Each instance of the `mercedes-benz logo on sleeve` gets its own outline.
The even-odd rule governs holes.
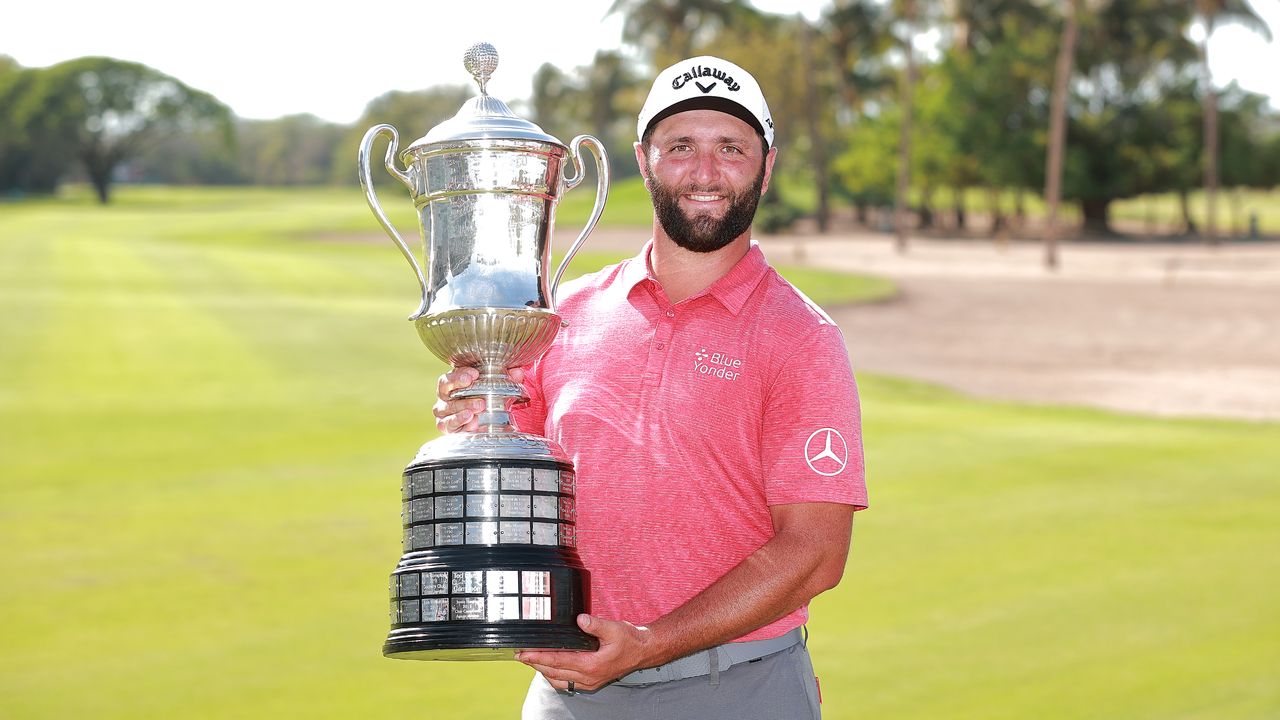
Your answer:
[[[837,430],[828,427],[817,430],[808,437],[805,447],[805,459],[807,464],[814,472],[824,476],[835,476],[845,469],[848,459],[848,449],[845,440]]]

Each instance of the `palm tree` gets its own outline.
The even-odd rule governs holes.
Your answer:
[[[1062,163],[1065,149],[1067,117],[1066,106],[1068,86],[1072,73],[1077,35],[1080,0],[1063,0],[1065,19],[1055,71],[1054,86],[1051,103],[1050,132],[1047,153],[1047,164],[1045,182],[1045,198],[1047,206],[1047,221],[1045,229],[1045,266],[1050,269],[1056,269],[1058,265],[1057,232],[1057,218],[1061,193]]]
[[[1216,204],[1219,181],[1219,152],[1218,97],[1209,72],[1209,40],[1215,28],[1221,23],[1232,22],[1240,24],[1260,34],[1269,42],[1272,36],[1267,25],[1243,0],[1195,0],[1197,18],[1203,27],[1203,36],[1199,45],[1200,62],[1202,75],[1204,103],[1204,177],[1207,203],[1206,234],[1210,244],[1218,243],[1216,223]]]

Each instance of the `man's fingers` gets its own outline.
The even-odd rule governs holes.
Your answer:
[[[470,386],[480,376],[476,369],[468,367],[455,368],[439,377],[437,387],[438,399],[432,409],[434,415],[437,419],[436,426],[441,432],[450,433],[465,429],[473,430],[478,429],[476,414],[484,409],[484,401],[480,398],[470,398],[455,400],[449,400],[449,395],[456,390]]]
[[[485,401],[481,398],[450,399],[451,394],[460,389],[470,387],[479,378],[480,372],[471,366],[452,369],[439,377],[437,385],[437,401],[432,409],[436,422],[436,428],[445,434],[465,430],[479,430],[477,417],[485,408]],[[518,384],[523,383],[525,375],[523,368],[510,368],[508,372],[512,381]]]
[[[592,679],[583,673],[547,666],[542,666],[530,663],[529,666],[539,672],[555,690],[566,691],[570,681],[575,682],[575,691],[593,691],[607,683]]]
[[[483,410],[485,406],[483,398],[465,398],[457,400],[439,400],[432,408],[433,415],[438,419],[445,419],[465,412],[472,415]]]
[[[470,386],[479,376],[479,371],[472,367],[455,368],[439,377],[437,389],[438,397],[443,400],[447,400],[450,394],[458,389]]]
[[[436,421],[437,429],[443,433],[450,433],[457,432],[461,430],[478,430],[478,421],[475,413],[469,410],[464,410],[454,414],[448,415]]]

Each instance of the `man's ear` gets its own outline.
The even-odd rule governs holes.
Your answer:
[[[769,186],[772,172],[776,158],[777,152],[777,147],[775,146],[770,148],[765,157],[764,164],[764,174],[761,193],[766,192]]]
[[[648,165],[646,155],[646,148],[643,143],[638,141],[633,144],[636,161],[641,175],[644,181],[645,187],[649,190]]]

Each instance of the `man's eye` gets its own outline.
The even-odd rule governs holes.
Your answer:
[[[722,152],[733,154],[741,154],[742,150],[735,146],[726,146],[722,148]]]

